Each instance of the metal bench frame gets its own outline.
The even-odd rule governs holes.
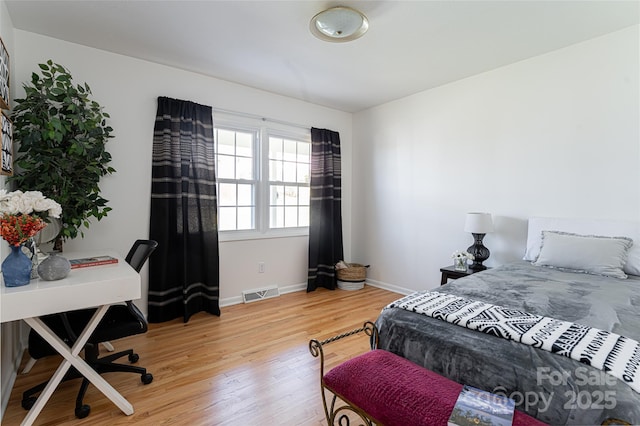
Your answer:
[[[337,394],[325,385],[324,376],[324,368],[325,362],[324,357],[323,346],[342,339],[351,336],[364,332],[370,339],[370,346],[371,350],[377,349],[378,343],[378,330],[373,322],[368,321],[363,324],[363,327],[346,332],[322,341],[314,339],[310,340],[309,345],[309,350],[312,356],[316,357],[320,356],[320,378],[321,392],[325,414],[328,425],[334,425],[336,420],[340,426],[350,426],[349,412],[355,413],[363,422],[363,426],[372,426],[376,424],[374,420],[364,411],[352,403],[342,396]],[[328,404],[325,390],[330,392],[333,396]],[[337,400],[341,400],[345,405],[339,404]]]

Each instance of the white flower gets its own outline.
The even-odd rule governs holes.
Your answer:
[[[61,211],[61,207],[58,203],[53,200],[47,198],[39,191],[29,191],[24,193],[24,197],[30,198],[28,199],[32,206],[34,212],[42,212],[46,211],[50,217],[59,218]]]
[[[62,213],[62,209],[59,203],[56,202],[52,200],[49,200],[49,207],[47,210],[49,218],[50,217],[55,218],[59,218]]]
[[[20,191],[15,191],[18,196],[14,197],[15,202],[19,213],[24,214],[31,214],[34,210],[34,203],[35,197],[34,199],[33,193],[23,193]],[[41,192],[39,196],[42,196]]]
[[[5,214],[14,215],[21,213],[21,207],[22,201],[21,203],[22,191],[16,191],[5,195],[3,199],[0,207],[0,211]]]
[[[455,251],[452,255],[451,257],[455,259],[462,259],[462,258],[470,260],[474,260],[474,256],[468,252],[466,251]]]
[[[18,190],[8,193],[3,188],[0,192],[0,214],[9,215],[15,215],[20,214],[27,215],[33,213],[46,212],[48,217],[59,218],[62,212],[60,204],[53,200],[46,197],[39,191],[31,191],[23,192]]]

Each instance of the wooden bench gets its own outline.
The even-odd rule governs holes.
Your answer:
[[[461,389],[462,385],[439,375],[391,352],[376,349],[378,340],[377,329],[373,323],[367,321],[363,327],[331,338],[323,341],[311,340],[308,346],[313,357],[320,356],[321,366],[320,370],[322,399],[328,425],[341,424],[349,424],[349,413],[353,413],[363,421],[365,425],[406,426],[446,426]],[[325,374],[323,346],[327,344],[363,332],[369,336],[372,350],[342,363]],[[545,424],[517,410],[515,411],[513,426],[539,426]],[[325,390],[333,395],[329,403],[326,398]]]

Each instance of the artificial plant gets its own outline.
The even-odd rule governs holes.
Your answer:
[[[97,102],[93,100],[90,88],[87,84],[74,84],[71,73],[64,67],[49,60],[44,64],[39,64],[39,73],[32,73],[31,82],[23,84],[26,97],[16,100],[12,115],[14,140],[18,143],[15,174],[11,179],[21,190],[40,191],[59,203],[62,207],[61,230],[55,239],[54,248],[61,249],[63,240],[76,238],[79,234],[83,236],[82,227],[89,228],[89,218],[103,219],[111,209],[100,193],[99,182],[102,177],[116,171],[108,164],[112,159],[105,146],[113,130],[105,120],[110,117]]]

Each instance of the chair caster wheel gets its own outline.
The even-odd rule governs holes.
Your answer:
[[[139,355],[134,353],[132,355],[131,353],[128,357],[130,363],[134,363],[138,362],[139,358]]]
[[[85,418],[90,414],[90,406],[85,404],[75,409],[75,416],[80,419]]]
[[[148,373],[146,373],[142,375],[141,378],[142,383],[146,385],[151,383],[153,381],[153,377],[152,374]]]
[[[23,398],[21,404],[23,409],[28,410],[30,410],[33,406],[35,403],[37,399],[35,396],[30,396],[32,397]]]

